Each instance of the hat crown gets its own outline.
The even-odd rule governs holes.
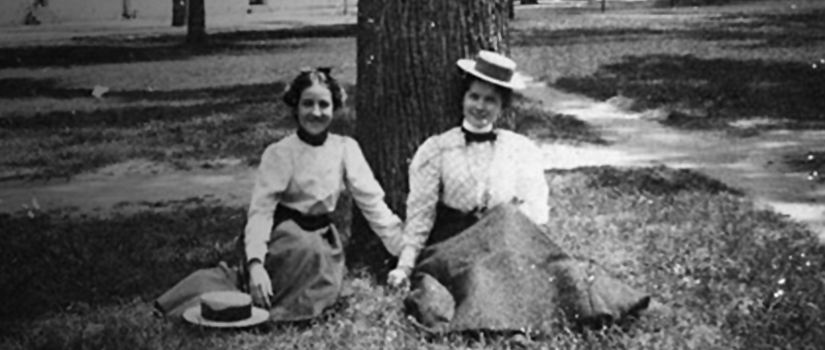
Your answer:
[[[501,54],[490,51],[483,50],[478,52],[475,59],[458,59],[457,66],[467,73],[487,82],[510,89],[521,89],[525,87],[523,79],[516,71],[516,63],[511,59]]]
[[[212,321],[227,322],[233,322],[247,319],[252,316],[252,301],[249,295],[236,292],[226,291],[219,291],[202,294],[201,299],[202,315],[204,319]]]
[[[486,61],[486,63],[503,68],[509,70],[515,70],[517,64],[512,60],[500,54],[494,52],[481,50],[478,55],[478,57],[481,60]]]

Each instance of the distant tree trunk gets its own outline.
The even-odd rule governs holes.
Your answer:
[[[405,202],[408,190],[408,165],[416,149],[426,138],[459,124],[461,117],[460,71],[456,65],[458,58],[471,57],[481,49],[507,53],[509,0],[360,0],[357,45],[357,67],[356,136],[378,180],[386,192],[387,204],[403,218],[405,214]],[[367,227],[359,213],[353,217],[352,236],[348,250],[349,261],[356,264],[365,263],[374,268],[386,268],[387,256],[380,243]]]
[[[172,0],[172,26],[176,27],[180,27],[186,25],[187,21],[187,0]]]
[[[136,17],[131,5],[131,0],[122,0],[122,17],[125,19],[131,19]]]
[[[204,0],[189,0],[188,5],[187,39],[186,42],[189,44],[204,44],[207,40],[207,35],[205,29],[205,9]]]
[[[509,19],[514,19],[515,17],[515,10],[514,6],[515,0],[509,0],[508,7],[509,15]]]

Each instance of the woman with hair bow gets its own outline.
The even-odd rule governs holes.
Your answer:
[[[384,192],[375,178],[357,142],[351,138],[330,133],[329,128],[335,112],[343,107],[346,95],[327,68],[302,71],[287,88],[282,98],[284,103],[291,108],[298,125],[297,132],[267,147],[262,156],[252,194],[246,227],[238,243],[243,259],[239,267],[231,269],[223,263],[215,268],[196,271],[156,300],[155,308],[167,315],[178,315],[198,302],[198,297],[203,293],[224,290],[240,290],[250,294],[255,304],[269,309],[271,320],[301,320],[317,317],[338,299],[345,271],[344,252],[338,232],[330,218],[341,192],[348,190],[373,231],[379,236],[390,253],[397,256],[402,246],[402,222],[384,202]]]

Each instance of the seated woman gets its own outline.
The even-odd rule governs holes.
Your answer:
[[[301,320],[315,317],[335,302],[339,294],[345,269],[343,249],[339,235],[330,218],[340,194],[346,187],[373,230],[380,236],[389,252],[397,256],[402,244],[402,222],[384,203],[384,192],[376,180],[356,141],[349,137],[332,134],[328,131],[334,113],[344,105],[345,93],[326,68],[313,71],[306,70],[294,79],[283,96],[284,103],[291,108],[298,125],[297,132],[267,147],[262,156],[252,195],[247,224],[238,246],[243,259],[238,268],[229,268],[226,264],[194,272],[156,300],[155,306],[166,315],[179,316],[187,309],[197,304],[200,294],[216,291],[240,290],[251,294],[255,304],[269,309],[271,320]]]
[[[540,227],[548,221],[548,191],[538,147],[527,137],[493,127],[496,121],[510,104],[513,90],[525,87],[515,71],[516,63],[494,52],[482,51],[476,60],[459,59],[458,65],[465,73],[462,125],[426,140],[416,152],[410,166],[410,192],[408,197],[404,244],[397,266],[389,275],[389,284],[403,285],[413,272],[412,292],[406,301],[408,309],[422,325],[436,332],[479,330],[494,331],[527,331],[549,332],[561,315],[570,320],[587,323],[614,320],[646,308],[649,298],[610,277],[595,266],[574,260],[557,246]]]

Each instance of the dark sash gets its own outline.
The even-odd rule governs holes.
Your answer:
[[[277,227],[280,223],[290,220],[294,221],[298,226],[307,231],[315,231],[327,227],[333,223],[329,214],[314,215],[307,215],[281,204],[278,204],[273,217],[273,229]]]
[[[436,207],[436,216],[433,228],[430,233],[426,242],[425,246],[430,246],[446,240],[456,235],[470,227],[480,220],[476,212],[464,212],[446,205],[439,201]]]

